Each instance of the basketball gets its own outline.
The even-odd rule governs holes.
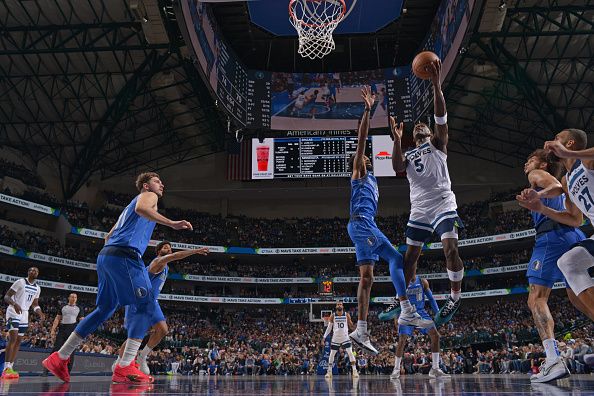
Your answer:
[[[431,76],[429,72],[424,69],[429,64],[439,59],[439,57],[434,53],[430,51],[423,51],[415,56],[412,65],[412,69],[414,74],[419,78],[424,80],[428,80]]]

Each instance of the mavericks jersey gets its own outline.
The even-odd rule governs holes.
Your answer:
[[[10,289],[15,292],[13,299],[22,309],[22,315],[17,314],[12,305],[9,305],[7,312],[7,317],[16,318],[20,318],[20,323],[28,323],[28,312],[34,300],[40,296],[41,289],[37,282],[29,283],[27,279],[21,278],[13,283]]]
[[[580,160],[576,160],[576,161],[570,172],[566,175],[569,196],[572,201],[590,221],[594,223],[594,171],[586,168]]]
[[[168,274],[168,266],[166,265],[163,270],[159,273],[153,274],[149,272],[149,277],[151,281],[152,290],[155,300],[157,299],[166,281]]]
[[[137,250],[142,257],[149,242],[156,223],[145,218],[139,215],[135,212],[135,207],[139,197],[139,194],[129,204],[120,215],[117,222],[113,234],[104,246],[115,246],[131,248]]]
[[[336,340],[338,341],[345,340],[349,339],[348,331],[347,318],[345,314],[339,316],[335,314],[334,318],[333,327],[333,332],[332,341]]]
[[[417,311],[425,311],[425,298],[424,289],[420,277],[417,275],[413,282],[410,283],[407,289],[406,293],[411,305],[415,306]]]
[[[448,197],[455,197],[451,189],[451,183],[447,166],[447,156],[443,151],[439,150],[429,141],[405,153],[407,178],[410,185],[410,197],[411,205],[433,200],[438,197],[444,200]]]
[[[561,211],[565,210],[564,200],[566,195],[562,194],[556,197],[550,198],[542,198],[541,201],[544,205],[552,209],[557,211]],[[531,211],[531,215],[534,222],[534,225],[536,229],[544,222],[551,219],[546,216],[538,212]],[[541,189],[537,187],[536,191],[540,191]]]
[[[379,192],[377,180],[371,172],[367,172],[366,176],[355,180],[351,180],[351,190],[350,213],[352,217],[354,215],[365,216],[372,218],[376,215],[379,197]]]

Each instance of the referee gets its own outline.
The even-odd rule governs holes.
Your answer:
[[[68,304],[62,307],[61,311],[56,316],[51,329],[50,333],[52,340],[55,337],[52,353],[59,350],[74,330],[78,321],[84,318],[80,316],[82,312],[79,306],[76,305],[77,299],[77,294],[71,293],[68,298]],[[75,354],[72,354],[68,366],[69,373],[73,366]],[[56,332],[57,327],[58,328],[57,335]]]

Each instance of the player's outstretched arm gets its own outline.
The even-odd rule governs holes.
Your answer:
[[[406,162],[403,154],[401,145],[401,141],[403,134],[404,126],[403,122],[397,123],[395,117],[391,116],[389,118],[390,122],[390,126],[394,142],[392,156],[392,165],[395,172],[400,173],[406,171]]]
[[[372,94],[370,86],[364,86],[361,91],[361,95],[365,104],[365,108],[358,131],[358,138],[357,151],[356,151],[353,163],[353,172],[352,179],[358,179],[364,177],[366,174],[366,168],[364,160],[365,150],[369,131],[370,115],[371,109],[375,100],[375,95]]]
[[[209,253],[209,249],[205,247],[202,248],[180,251],[160,257],[154,259],[149,266],[148,272],[153,274],[157,274],[161,272],[168,263],[186,258],[190,256],[198,254],[201,255],[206,255]]]
[[[434,135],[432,141],[433,145],[441,151],[446,152],[449,137],[448,132],[446,104],[441,85],[441,69],[442,65],[440,60],[437,60],[428,66],[428,70],[431,75],[431,80],[434,92],[434,112],[435,124]]]
[[[557,197],[563,193],[563,187],[560,181],[549,173],[541,169],[535,169],[528,174],[528,179],[532,188],[523,190],[520,195],[523,199],[528,200]],[[538,191],[534,190],[537,187],[541,189]]]
[[[439,311],[439,307],[435,299],[429,286],[429,284],[427,280],[422,278],[421,280],[423,287],[425,296],[428,298],[432,310],[433,310],[434,314],[437,314]]]
[[[582,150],[575,150],[577,151],[568,150],[561,142],[557,141],[546,141],[544,147],[544,149],[549,152],[551,152],[561,159],[577,159],[581,160],[588,169],[594,169],[594,147]]]
[[[151,221],[170,227],[177,230],[185,229],[192,230],[192,224],[185,220],[175,221],[171,220],[157,212],[158,195],[149,191],[140,194],[137,201],[135,208],[136,213],[141,216],[146,218]]]
[[[578,227],[582,225],[583,221],[583,214],[570,199],[567,193],[567,186],[566,177],[563,177],[562,181],[563,189],[566,193],[565,204],[565,211],[558,211],[550,208],[544,205],[541,200],[525,200],[520,196],[516,197],[520,205],[521,206],[529,210],[540,213],[559,223],[561,223],[573,227]]]

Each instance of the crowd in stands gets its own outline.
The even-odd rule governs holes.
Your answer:
[[[239,375],[286,375],[315,373],[322,346],[323,323],[310,323],[307,309],[269,308],[252,308],[248,310],[218,306],[202,307],[195,305],[180,307],[178,303],[162,303],[170,331],[164,340],[149,357],[149,365],[154,373],[165,373],[173,370],[183,374]],[[525,299],[508,299],[504,301],[490,300],[488,304],[464,303],[451,322],[440,328],[442,339],[442,370],[452,373],[485,373],[535,372],[545,356],[525,301]],[[584,361],[584,355],[594,352],[594,325],[579,315],[564,296],[552,295],[549,305],[556,322],[555,328],[562,355],[573,372],[591,372]],[[376,318],[379,307],[374,307],[370,313],[369,324],[373,341],[381,352],[376,356],[369,356],[358,350],[357,363],[362,374],[388,374],[393,370],[395,334],[395,327],[393,322],[379,322]],[[66,298],[49,297],[44,289],[39,303],[47,315],[43,323],[32,313],[29,330],[24,339],[24,345],[49,349],[54,343],[49,333],[53,319]],[[122,311],[118,311],[115,316],[104,324],[95,335],[86,339],[78,351],[113,355],[126,336],[122,318]],[[430,345],[427,337],[417,334],[409,338],[403,359],[402,372],[408,374],[427,373],[431,363]],[[92,296],[79,294],[79,303],[86,314],[93,308]],[[349,364],[343,351],[339,352],[337,361],[341,372],[347,373]],[[356,319],[355,307],[346,307]]]
[[[9,177],[20,180],[25,184],[31,186],[39,188],[45,188],[45,185],[37,173],[29,169],[22,165],[17,164],[13,162],[0,158],[0,179],[5,177]]]

